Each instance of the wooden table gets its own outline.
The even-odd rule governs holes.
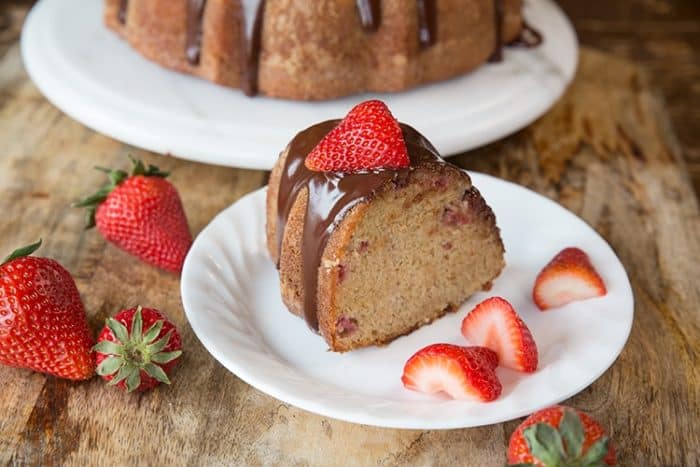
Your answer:
[[[93,165],[126,167],[129,152],[173,172],[172,181],[180,190],[193,233],[199,232],[219,210],[266,182],[266,172],[211,167],[147,153],[93,132],[62,114],[42,97],[23,71],[16,40],[18,28],[29,2],[3,2],[0,11],[0,254],[43,236],[45,243],[39,253],[56,258],[73,273],[88,311],[91,327],[97,332],[106,317],[122,307],[139,303],[164,309],[180,326],[186,352],[171,385],[143,395],[129,395],[108,387],[99,379],[77,384],[19,369],[0,367],[0,464],[109,464],[396,465],[470,465],[482,467],[504,465],[506,440],[519,421],[472,429],[445,431],[412,431],[371,428],[320,417],[284,404],[249,387],[211,358],[188,327],[180,302],[178,278],[146,266],[104,242],[97,233],[82,231],[82,214],[68,205],[97,186]],[[628,270],[636,298],[635,321],[629,341],[616,363],[598,381],[566,403],[588,411],[608,426],[617,446],[621,466],[692,466],[700,464],[698,415],[700,411],[699,323],[700,295],[700,215],[690,179],[664,103],[641,67],[584,47],[577,78],[563,100],[541,120],[510,138],[455,158],[460,165],[521,183],[558,201],[584,218],[608,240]]]

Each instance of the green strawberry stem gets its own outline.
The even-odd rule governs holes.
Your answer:
[[[132,392],[141,385],[141,371],[160,382],[166,384],[171,384],[166,372],[158,365],[170,362],[182,354],[181,350],[167,352],[163,351],[170,339],[172,331],[157,340],[165,321],[159,319],[144,333],[142,329],[143,324],[142,315],[142,309],[140,305],[134,315],[130,334],[125,325],[111,317],[106,320],[106,324],[118,342],[106,340],[99,342],[94,346],[93,350],[110,356],[101,362],[96,371],[99,376],[114,375],[108,385],[116,385],[124,380],[128,392]]]
[[[0,265],[1,266],[15,259],[28,256],[35,252],[42,244],[42,239],[39,239],[39,241],[30,245],[19,248],[15,250],[9,255],[4,259]]]
[[[95,169],[106,174],[109,181],[93,194],[77,202],[72,204],[72,207],[87,208],[86,216],[85,229],[87,230],[95,226],[95,213],[98,205],[103,202],[114,189],[128,178],[134,176],[159,177],[165,178],[169,176],[169,172],[161,171],[158,167],[149,164],[146,168],[143,162],[129,155],[132,165],[131,174],[119,169],[115,170],[107,168],[96,166]]]
[[[546,423],[537,423],[528,427],[523,430],[523,436],[527,442],[533,457],[540,460],[545,467],[602,467],[606,466],[604,459],[608,452],[609,439],[605,437],[600,438],[583,453],[583,445],[585,438],[584,427],[577,413],[571,409],[566,408],[558,429]],[[514,466],[529,466],[533,464],[514,464]]]

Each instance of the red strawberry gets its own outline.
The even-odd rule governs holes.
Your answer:
[[[121,170],[97,169],[107,173],[110,181],[95,194],[74,205],[88,208],[88,222],[86,228],[90,228],[96,225],[99,232],[109,241],[149,263],[169,271],[177,273],[181,271],[185,256],[191,245],[192,239],[179,195],[173,185],[164,178],[169,175],[153,166],[146,167],[139,161],[132,158],[133,168],[131,175]]]
[[[507,301],[500,297],[492,297],[485,300],[472,309],[462,322],[461,331],[464,337],[472,344],[486,347],[496,352],[501,365],[512,369],[524,372],[536,372],[538,361],[538,353],[536,344],[527,326]]]
[[[305,164],[308,169],[314,171],[356,172],[382,168],[396,169],[408,167],[410,163],[406,146],[400,125],[383,102],[378,100],[371,100],[359,104],[353,108],[343,120],[319,142],[306,158]]]
[[[84,307],[74,281],[69,272],[53,259],[29,256],[41,246],[41,240],[35,244],[15,251],[0,264],[0,363],[11,366],[25,368],[73,380],[85,380],[93,376],[95,369],[94,356],[91,351],[93,340],[86,318]]]
[[[443,392],[455,399],[468,399],[482,401],[492,401],[500,395],[502,387],[494,371],[497,363],[497,356],[489,349],[478,347],[463,347],[450,344],[432,344],[418,351],[406,362],[401,380],[405,387],[409,389],[430,394]]]
[[[175,326],[156,309],[138,307],[120,311],[112,318],[107,318],[105,326],[98,337],[95,347],[97,354],[97,373],[110,383],[130,392],[135,390],[144,391],[156,386],[160,383],[170,384],[169,375],[182,354],[181,338]]]
[[[539,411],[529,416],[511,435],[507,457],[510,465],[526,465],[544,467],[591,466],[616,465],[615,451],[602,426],[583,412],[566,406],[554,406]]]
[[[550,261],[537,276],[533,290],[533,299],[536,305],[543,311],[548,309],[562,306],[574,301],[603,296],[608,292],[601,278],[591,263],[586,253],[577,248],[570,247],[563,250]]]

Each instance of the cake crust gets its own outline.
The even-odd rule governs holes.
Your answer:
[[[458,76],[474,69],[488,60],[496,45],[495,0],[441,0],[437,3],[437,38],[433,46],[422,48],[418,39],[417,1],[413,0],[382,0],[382,23],[376,32],[367,32],[363,28],[353,0],[320,0],[309,2],[290,0],[266,0],[262,22],[262,43],[258,69],[258,88],[260,93],[272,97],[301,100],[323,100],[367,91],[394,92]],[[207,0],[202,19],[202,43],[199,63],[193,65],[186,58],[187,2],[168,0],[128,0],[124,24],[119,19],[121,0],[105,0],[105,23],[145,57],[165,67],[197,76],[228,87],[240,88],[247,58],[244,19],[240,0]],[[503,0],[502,42],[507,43],[517,39],[522,28],[521,0]]]

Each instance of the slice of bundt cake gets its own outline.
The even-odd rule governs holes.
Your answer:
[[[365,91],[400,91],[422,84],[447,79],[470,71],[492,58],[499,58],[502,44],[517,40],[523,28],[520,0],[191,0],[105,0],[105,22],[144,56],[166,67],[195,75],[226,86],[243,89],[248,94],[259,92],[268,96],[309,100],[327,99]]]
[[[345,351],[366,346],[384,344],[454,310],[474,292],[488,288],[504,266],[503,246],[494,215],[465,171],[441,159],[433,146],[415,129],[396,121],[381,101],[369,101],[356,106],[344,120],[319,123],[299,133],[281,155],[271,174],[267,197],[267,246],[279,269],[282,299],[291,312],[305,318],[311,328],[320,332],[333,351]]]

